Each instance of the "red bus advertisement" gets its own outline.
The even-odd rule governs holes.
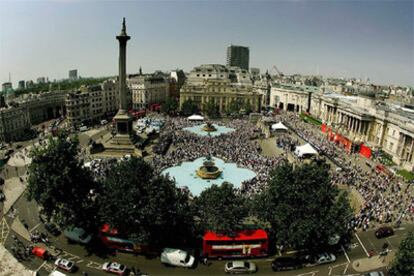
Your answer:
[[[245,230],[237,232],[235,236],[220,235],[210,231],[206,232],[203,238],[203,246],[202,250],[203,256],[211,258],[232,258],[237,257],[241,258],[246,257],[263,257],[268,255],[268,237],[267,232],[261,229],[255,230]]]

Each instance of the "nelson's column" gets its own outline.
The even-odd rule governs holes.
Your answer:
[[[126,80],[126,48],[127,42],[130,38],[126,32],[125,18],[123,18],[122,29],[120,34],[116,38],[119,42],[119,75],[118,80],[119,88],[119,110],[113,119],[115,123],[116,133],[112,139],[107,143],[105,145],[105,150],[112,155],[132,154],[137,155],[137,150],[135,147],[135,139],[136,137],[133,132],[132,125],[132,118],[128,112],[128,108]]]

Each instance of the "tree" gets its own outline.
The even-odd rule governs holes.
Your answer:
[[[231,104],[228,105],[227,112],[229,114],[239,114],[241,108],[241,104],[240,101],[236,100],[233,101],[229,103]]]
[[[176,99],[174,98],[168,97],[165,102],[161,105],[161,112],[168,114],[171,114],[176,111],[178,107],[178,103]]]
[[[228,234],[241,229],[243,220],[248,214],[248,210],[245,203],[246,199],[236,191],[232,184],[224,182],[221,186],[213,185],[209,188],[205,190],[196,198],[195,198],[193,203],[196,210],[195,212],[200,220],[200,227],[202,231],[209,230],[221,233]]]
[[[59,132],[56,137],[50,138],[46,146],[35,147],[31,152],[32,162],[29,168],[28,191],[27,196],[29,200],[35,200],[42,208],[42,212],[48,219],[53,221],[63,228],[70,226],[78,226],[88,229],[94,229],[94,219],[95,211],[93,198],[90,192],[98,188],[92,176],[88,170],[83,167],[82,161],[78,156],[79,150],[77,138],[68,138],[65,132]]]
[[[100,208],[99,214],[102,223],[108,223],[137,243],[160,246],[174,244],[181,242],[188,237],[192,218],[188,201],[188,194],[175,187],[175,183],[164,176],[159,176],[155,175],[153,168],[141,158],[137,158],[133,157],[114,166],[104,182],[102,191],[98,198],[98,204]]]
[[[395,276],[414,275],[414,229],[408,233],[406,238],[400,243],[399,249],[393,262],[389,273],[391,276]]]
[[[185,101],[184,101],[181,107],[181,110],[183,114],[187,116],[190,115],[197,113],[199,110],[197,104],[191,100],[187,100]]]
[[[256,197],[254,204],[255,212],[260,219],[269,222],[274,232],[275,239],[278,244],[291,246],[298,249],[308,249],[316,251],[321,249],[329,244],[329,239],[337,235],[344,236],[347,232],[346,223],[352,212],[346,193],[338,194],[338,189],[331,184],[331,180],[329,176],[329,167],[325,162],[319,163],[315,162],[301,165],[295,168],[290,164],[286,162],[277,167],[271,174],[269,182],[269,187]]]
[[[252,106],[251,106],[250,102],[247,101],[243,106],[243,108],[246,113],[246,114],[250,114],[253,110]]]
[[[204,109],[206,113],[209,118],[215,118],[219,117],[220,113],[219,110],[219,106],[213,102],[211,101],[208,102],[204,104]]]

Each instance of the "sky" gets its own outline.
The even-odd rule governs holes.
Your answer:
[[[227,46],[231,44],[248,46],[250,50],[250,66],[259,68],[263,72],[276,66],[284,73],[321,74],[325,76],[369,78],[372,83],[385,84],[414,85],[414,1],[349,1],[345,0],[317,1],[306,0],[264,1],[255,0],[249,1],[96,1],[64,0],[42,1],[10,1],[0,0],[0,82],[8,81],[10,72],[14,88],[18,80],[34,80],[41,76],[47,76],[50,80],[67,78],[69,69],[77,69],[81,77],[116,76],[118,69],[118,42],[115,37],[120,32],[122,17],[126,17],[127,32],[131,37],[127,47],[127,73],[137,73],[141,65],[143,72],[164,71],[179,68],[189,71],[200,64],[213,63],[225,64]]]

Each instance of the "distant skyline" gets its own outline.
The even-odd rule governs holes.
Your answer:
[[[54,0],[50,1],[0,1],[0,82],[7,82],[10,71],[14,89],[19,80],[34,80],[43,76],[50,80],[68,78],[68,70],[78,69],[78,75],[85,77],[118,75],[118,43],[114,37],[121,31],[122,17],[126,17],[127,31],[131,37],[127,49],[127,70],[129,74],[138,72],[140,65],[144,72],[163,71],[179,68],[189,71],[196,66],[207,63],[226,64],[226,48],[231,44],[248,46],[250,50],[250,66],[260,68],[262,73],[276,65],[283,73],[320,74],[324,76],[365,78],[369,77],[372,83],[381,84],[414,85],[414,1],[313,1],[309,0],[261,1],[98,1]]]

